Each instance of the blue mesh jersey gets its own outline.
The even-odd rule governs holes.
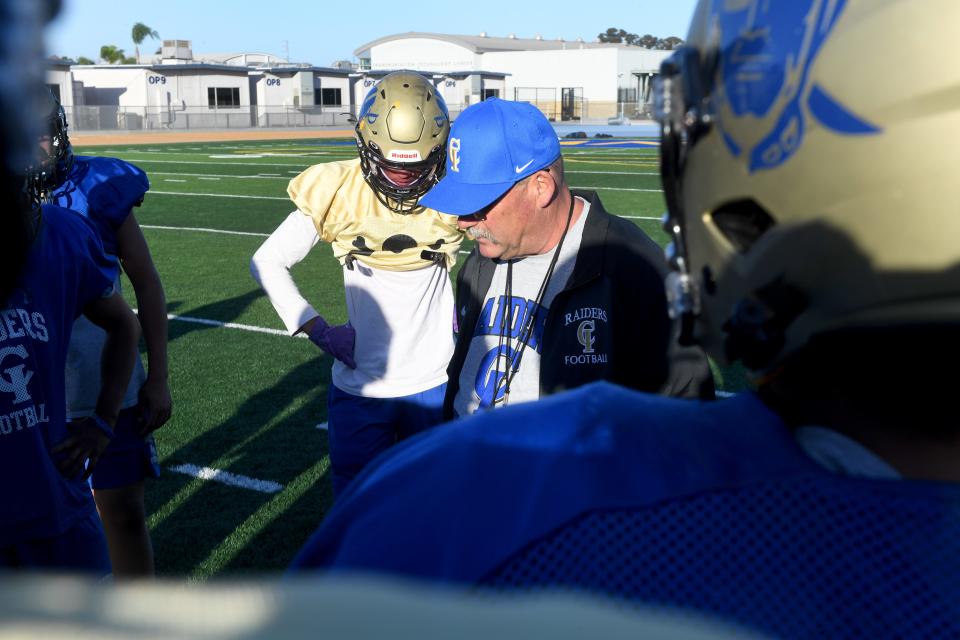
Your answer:
[[[0,486],[4,487],[0,507],[0,547],[57,535],[73,526],[79,519],[87,516],[95,509],[89,486],[78,478],[66,479],[57,470],[51,450],[67,436],[65,421],[64,364],[73,323],[88,303],[111,293],[117,273],[116,261],[105,256],[97,234],[87,221],[68,210],[45,204],[39,235],[33,244],[23,276],[0,312]]]
[[[602,382],[551,398],[461,420],[399,445],[356,478],[294,562],[294,568],[324,567],[337,571],[379,571],[507,590],[571,588],[631,602],[653,603],[707,612],[781,637],[960,637],[960,485],[845,477],[823,470],[801,450],[783,423],[752,394],[710,404],[645,395]]]
[[[105,251],[113,256],[117,254],[116,232],[129,215],[132,208],[139,205],[150,187],[146,174],[136,166],[116,158],[76,156],[71,170],[63,184],[53,192],[52,203],[76,211],[91,219],[100,234]]]

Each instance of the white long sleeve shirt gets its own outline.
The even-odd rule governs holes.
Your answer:
[[[424,391],[446,382],[446,368],[453,351],[453,292],[445,266],[433,263],[421,269],[408,271],[391,271],[373,268],[356,259],[352,269],[343,268],[348,318],[356,332],[355,369],[351,369],[338,360],[334,362],[332,378],[337,387],[351,394],[378,398],[399,397]],[[290,273],[291,268],[305,258],[320,239],[310,216],[298,210],[292,212],[256,252],[251,262],[251,273],[263,288],[289,332],[294,335],[308,320],[320,315],[301,293]]]

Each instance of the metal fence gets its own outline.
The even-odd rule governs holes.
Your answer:
[[[139,107],[108,105],[85,105],[65,108],[71,130],[76,132],[166,130],[301,127],[308,128],[352,125],[356,109],[349,106],[300,107],[259,105],[232,108],[199,106]],[[561,95],[556,89],[534,88],[518,89],[512,99],[533,103],[553,122],[605,123],[613,119],[647,119],[651,116],[650,105],[635,102],[589,101],[576,91],[566,91]],[[451,118],[455,119],[467,105],[447,103]]]
[[[69,125],[73,131],[88,131],[218,129],[262,127],[315,127],[348,125],[353,117],[351,107],[298,107],[263,105],[215,108],[204,106],[137,107],[109,105],[85,105],[65,108]]]

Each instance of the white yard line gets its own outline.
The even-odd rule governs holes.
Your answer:
[[[203,197],[213,197],[226,198],[245,199],[268,200],[289,201],[289,197],[258,196],[230,194],[212,194],[204,193],[182,192],[173,192],[150,190],[147,194],[184,196]]]
[[[151,171],[149,175],[165,176],[169,175],[191,177],[197,177],[201,179],[218,179],[222,178],[233,179],[252,179],[289,180],[289,178],[280,176],[276,174],[241,175],[221,174],[192,173],[178,172],[163,172]],[[291,173],[300,174],[298,170]]]
[[[626,219],[645,220],[658,221],[662,221],[662,217],[644,216],[640,216],[622,215],[618,216]]]
[[[168,178],[163,180],[165,181],[163,182],[185,183],[186,181],[187,180],[179,179],[172,179]]]
[[[183,227],[158,225],[153,225],[141,224],[140,227],[146,229],[199,232],[214,233],[232,235],[262,237],[269,237],[268,233],[248,232],[207,228]]]
[[[276,493],[283,489],[283,485],[272,481],[261,480],[238,474],[234,474],[223,470],[189,464],[182,464],[168,468],[171,471],[195,477],[204,480],[219,482],[224,484],[269,494]]]
[[[227,328],[287,337],[291,337],[287,332],[283,330],[221,321],[186,316],[182,316],[167,313],[167,318],[170,320],[192,323],[221,328]],[[292,337],[297,338],[307,338],[307,334],[299,333]],[[134,308],[134,312],[138,311]]]

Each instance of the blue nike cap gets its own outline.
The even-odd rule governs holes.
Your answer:
[[[452,124],[448,140],[445,176],[420,201],[421,205],[449,214],[460,216],[470,215],[479,211],[499,198],[517,182],[530,175],[549,166],[561,156],[558,137],[547,119],[540,110],[528,103],[490,98],[465,109]]]

